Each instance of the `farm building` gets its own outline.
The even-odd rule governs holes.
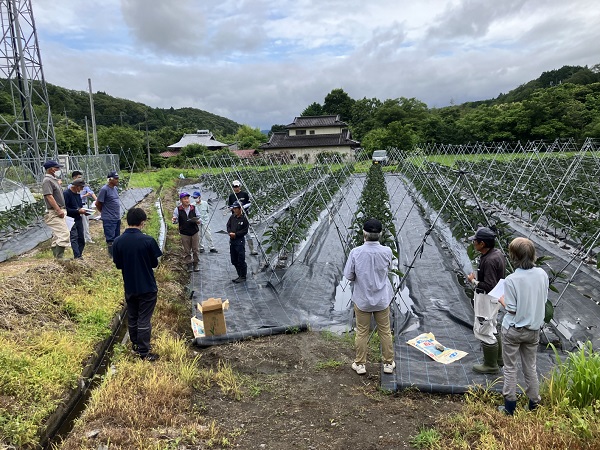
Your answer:
[[[347,158],[354,158],[355,149],[360,147],[360,142],[353,140],[347,124],[339,119],[339,115],[325,115],[323,116],[308,116],[296,117],[292,123],[286,126],[286,131],[272,133],[270,141],[260,146],[266,155],[273,154],[288,154],[291,161],[302,161],[314,163],[318,155],[322,153],[337,153],[343,155]]]

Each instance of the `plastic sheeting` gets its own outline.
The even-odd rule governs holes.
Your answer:
[[[215,340],[221,343],[261,335],[265,329],[284,330],[290,326],[307,323],[315,330],[345,331],[352,328],[351,288],[341,274],[345,260],[345,240],[365,178],[355,174],[342,190],[343,195],[330,210],[325,210],[290,267],[276,272],[264,267],[265,257],[246,254],[249,270],[246,283],[236,284],[230,281],[237,276],[229,258],[229,239],[224,228],[229,212],[224,208],[225,202],[204,189],[213,213],[210,224],[214,241],[220,253],[204,253],[200,255],[200,272],[191,275],[193,313],[199,315],[195,304],[211,297],[229,299],[230,307],[225,313],[228,333]],[[472,371],[471,366],[482,362],[480,343],[473,337],[472,326],[474,317],[471,302],[459,280],[464,269],[449,249],[460,245],[455,241],[448,244],[434,231],[427,239],[421,255],[416,261],[407,279],[407,286],[394,301],[393,315],[395,343],[396,372],[391,375],[382,374],[382,387],[393,390],[414,387],[424,391],[462,393],[474,385],[491,386],[500,375],[480,375]],[[398,175],[387,175],[391,207],[394,212],[401,252],[401,270],[405,272],[429,227],[413,203]],[[469,352],[465,358],[448,365],[437,363],[405,342],[424,332],[431,332],[444,346]],[[540,346],[538,357],[538,372],[543,375],[548,374],[554,366],[553,352]],[[571,315],[568,307],[559,307],[556,314],[559,321],[571,323],[561,315]],[[196,343],[201,346],[214,344],[215,338],[197,338]],[[591,332],[583,326],[573,335],[589,337]],[[266,225],[255,225],[254,232],[260,239]],[[600,308],[596,308],[586,320],[597,320]],[[594,293],[598,286],[591,278],[588,292]],[[496,383],[493,389],[501,389],[501,383]],[[590,307],[596,305],[588,300]]]
[[[0,243],[0,261],[4,261],[14,256],[20,255],[34,248],[41,243],[52,237],[51,231],[47,226],[41,217],[38,221],[23,229],[4,236]],[[120,193],[121,205],[121,210],[122,214],[145,198],[152,190],[151,188],[137,188],[129,189]]]

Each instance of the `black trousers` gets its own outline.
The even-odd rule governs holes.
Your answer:
[[[73,252],[75,258],[81,257],[85,246],[85,240],[83,224],[83,220],[74,221],[74,224],[70,231],[70,241]]]
[[[150,292],[141,294],[126,294],[126,298],[129,336],[134,349],[138,351],[141,356],[145,356],[150,351],[151,327],[151,319],[157,300],[157,292]]]
[[[239,239],[230,240],[230,252],[231,262],[234,266],[239,277],[246,277],[247,273],[247,265],[245,261],[245,241],[243,238]]]

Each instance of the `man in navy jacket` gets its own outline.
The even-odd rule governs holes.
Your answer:
[[[150,353],[151,319],[157,300],[157,287],[153,269],[158,266],[158,258],[163,255],[155,239],[141,232],[147,218],[146,213],[140,208],[133,208],[128,211],[126,219],[128,226],[122,235],[116,238],[113,244],[113,260],[117,268],[122,271],[127,308],[129,336],[134,350],[142,360],[154,361],[160,358],[158,354]]]

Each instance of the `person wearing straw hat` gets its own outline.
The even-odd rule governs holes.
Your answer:
[[[197,213],[200,218],[200,236],[199,241],[200,249],[200,253],[204,253],[205,249],[204,248],[203,242],[206,241],[211,253],[218,253],[218,250],[214,246],[211,231],[209,227],[210,215],[210,209],[207,201],[203,201],[199,191],[193,191],[192,197],[194,200]]]
[[[363,228],[364,244],[351,250],[344,269],[344,276],[353,283],[352,299],[356,318],[355,357],[351,367],[357,374],[362,375],[366,373],[367,347],[372,316],[374,316],[381,344],[383,368],[383,373],[392,374],[395,368],[393,343],[390,327],[390,304],[394,295],[393,289],[387,274],[391,267],[393,256],[391,248],[381,245],[379,241],[382,230],[382,224],[379,220],[371,218],[364,223]]]
[[[52,241],[51,246],[53,255],[57,259],[63,259],[65,248],[70,246],[70,236],[65,217],[67,213],[63,192],[58,182],[61,175],[61,165],[57,162],[53,160],[48,160],[43,165],[46,172],[42,184],[42,192],[46,207],[46,213],[44,217],[45,224],[52,230]]]
[[[179,196],[181,204],[176,207],[173,212],[172,223],[178,224],[183,250],[185,267],[188,272],[198,272],[199,268],[198,264],[199,260],[199,225],[200,219],[195,206],[190,204],[190,194],[186,192],[181,192]]]

